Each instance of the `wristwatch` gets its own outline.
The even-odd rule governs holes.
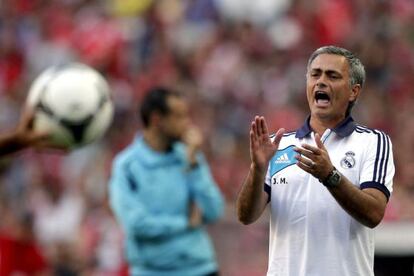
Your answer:
[[[341,174],[334,166],[333,169],[325,179],[326,180],[320,181],[324,186],[329,187],[333,187],[338,186],[341,180]]]

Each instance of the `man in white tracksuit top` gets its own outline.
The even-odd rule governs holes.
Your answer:
[[[381,222],[392,188],[392,180],[395,172],[390,138],[381,131],[367,128],[356,123],[349,114],[359,95],[365,79],[364,66],[350,51],[334,46],[328,46],[317,49],[310,57],[307,70],[307,97],[310,109],[310,115],[303,126],[296,131],[288,133],[282,128],[270,137],[264,117],[256,116],[251,125],[250,138],[251,167],[237,200],[237,208],[239,219],[243,224],[250,224],[258,219],[268,203],[271,209],[268,275],[293,276],[338,276],[373,275],[374,245],[374,227]]]

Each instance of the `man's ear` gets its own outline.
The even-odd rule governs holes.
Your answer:
[[[351,93],[349,98],[349,102],[355,102],[359,96],[361,90],[361,86],[360,84],[356,84],[352,86]]]

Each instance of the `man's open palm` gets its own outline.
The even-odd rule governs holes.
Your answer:
[[[252,120],[250,131],[250,154],[252,163],[256,166],[256,168],[263,172],[267,170],[268,162],[278,149],[279,143],[285,131],[286,130],[282,128],[278,130],[274,139],[273,142],[269,136],[269,134],[266,122],[263,116],[255,116],[254,122]]]

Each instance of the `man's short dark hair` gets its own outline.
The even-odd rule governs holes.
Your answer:
[[[148,127],[151,114],[154,112],[158,112],[163,115],[167,115],[170,112],[167,102],[168,97],[173,96],[180,97],[179,93],[170,89],[163,87],[154,87],[148,91],[144,97],[139,111],[144,127]]]

